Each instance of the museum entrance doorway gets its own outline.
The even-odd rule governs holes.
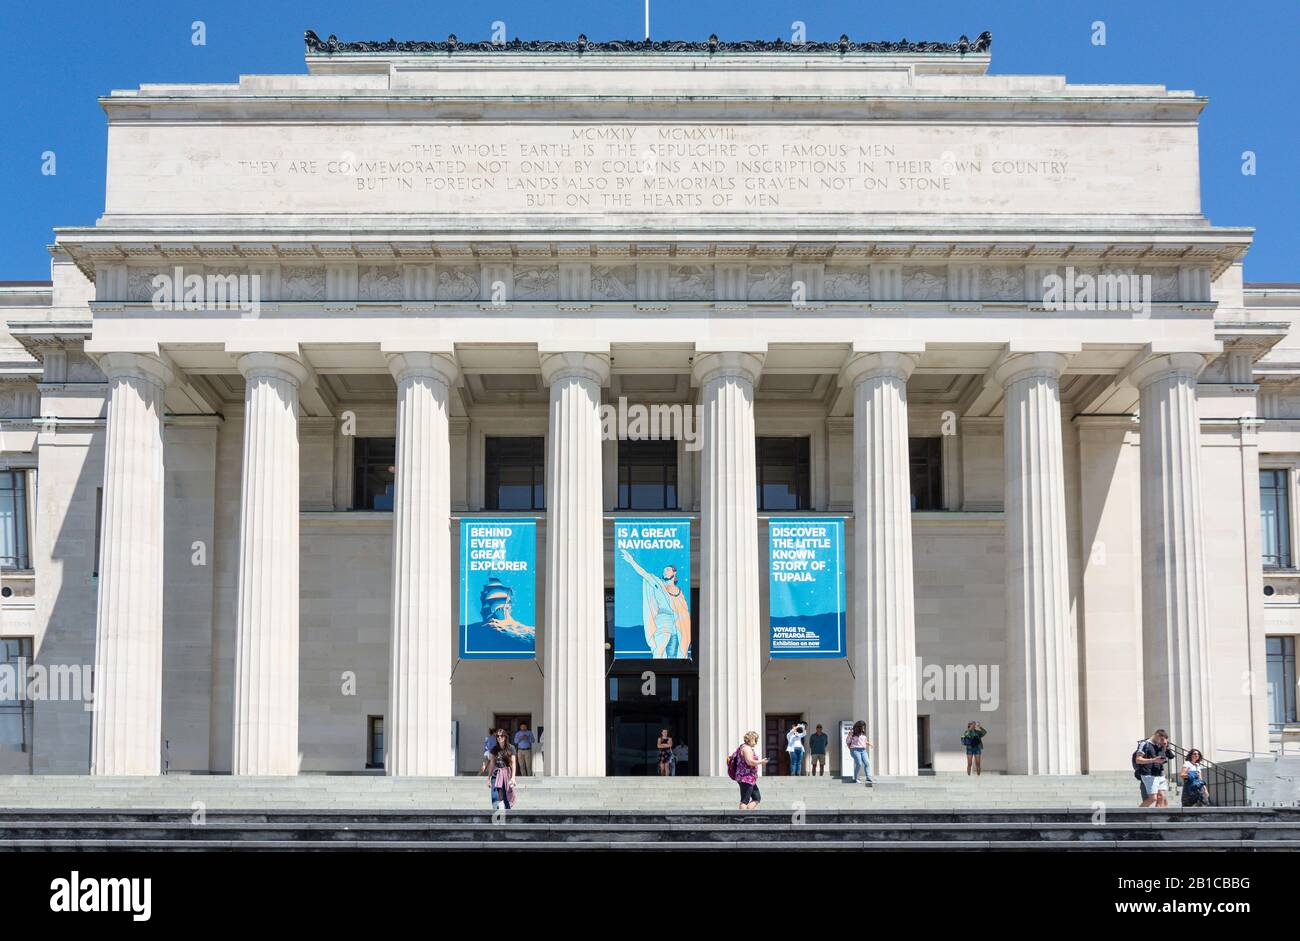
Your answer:
[[[655,661],[645,661],[649,665],[643,670],[612,672],[608,678],[607,727],[607,774],[611,776],[652,776],[658,774],[657,742],[662,729],[668,729],[674,744],[674,775],[698,775],[698,676],[693,673],[667,673],[654,669]]]
[[[607,776],[653,776],[658,774],[657,743],[661,729],[668,729],[674,744],[673,775],[694,776],[699,775],[698,734],[699,716],[698,631],[693,632],[692,659],[613,659],[613,590],[606,590],[607,646],[606,706],[607,729],[606,736]],[[698,605],[698,592],[697,588],[691,592],[692,618]]]

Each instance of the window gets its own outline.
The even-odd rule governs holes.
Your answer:
[[[24,570],[31,568],[28,548],[27,481],[27,471],[19,469],[0,470],[0,569],[11,570]]]
[[[1292,568],[1290,525],[1288,471],[1283,469],[1261,469],[1260,475],[1261,519],[1261,537],[1263,565],[1269,568]]]
[[[392,511],[394,506],[396,438],[356,438],[354,444],[353,459],[354,509],[363,510]]]
[[[626,510],[662,510],[678,508],[677,487],[677,444],[675,440],[618,441],[618,508]]]
[[[5,698],[0,698],[0,750],[23,752],[31,752],[33,716],[31,699],[19,695],[21,689],[25,689],[27,678],[27,669],[32,656],[32,637],[18,638],[0,638],[0,668],[13,672],[14,683],[1,685]]]
[[[911,499],[911,510],[939,510],[943,508],[942,478],[942,448],[941,439],[937,437],[909,437],[909,448]]]
[[[810,508],[810,439],[806,437],[757,437],[756,441],[757,501],[759,511],[806,510]]]
[[[368,727],[367,768],[383,768],[385,763],[384,746],[383,716],[369,716],[368,721]]]
[[[545,508],[545,443],[543,437],[486,437],[485,442],[485,508],[492,510],[540,510]]]
[[[1266,636],[1267,690],[1270,728],[1277,732],[1283,725],[1294,725],[1297,721],[1297,676],[1296,671],[1295,636]]]

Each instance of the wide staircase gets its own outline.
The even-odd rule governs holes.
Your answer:
[[[306,775],[272,778],[174,774],[157,777],[0,776],[0,808],[93,809],[188,809],[197,802],[210,809],[312,809],[329,805],[354,809],[413,809],[478,811],[491,809],[485,777],[407,778],[378,775]],[[872,788],[829,777],[763,777],[760,782],[764,808],[792,813],[798,809],[839,810],[996,808],[1045,808],[1092,809],[1093,805],[1130,806],[1139,803],[1137,783],[1128,772],[1111,772],[1076,776],[1033,776],[944,774],[906,778],[878,778]],[[533,777],[516,779],[519,811],[609,810],[618,811],[735,810],[738,802],[737,784],[725,778],[672,777],[564,778]]]
[[[507,814],[492,814],[483,778],[430,779],[309,775],[277,779],[179,775],[150,778],[92,778],[80,776],[0,777],[0,850],[409,850],[678,849],[957,850],[1082,849],[1300,850],[1300,808],[1137,809],[1137,786],[1130,774],[1114,773],[1065,778],[949,775],[878,781],[873,789],[828,778],[767,778],[761,811],[738,813],[735,783],[725,779],[675,778],[521,779],[516,807]]]

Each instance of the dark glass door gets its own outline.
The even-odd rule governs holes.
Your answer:
[[[607,773],[612,776],[649,776],[658,774],[658,758],[657,743],[661,730],[666,729],[673,740],[676,759],[674,771],[677,776],[692,776],[698,774],[698,756],[696,750],[698,720],[697,677],[693,675],[659,676],[650,682],[638,672],[608,676],[607,732]]]

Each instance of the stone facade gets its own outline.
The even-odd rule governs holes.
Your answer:
[[[1300,636],[1300,574],[1262,567],[1258,469],[1279,467],[1300,484],[1300,287],[1243,284],[1250,230],[1211,226],[1200,212],[1196,136],[1203,98],[1145,85],[1072,86],[1055,77],[987,75],[988,49],[854,50],[797,54],[690,51],[310,52],[307,75],[245,77],[233,86],[150,85],[106,99],[110,164],[104,215],[94,227],[58,229],[50,285],[0,286],[7,329],[0,352],[0,465],[30,479],[30,563],[6,574],[0,636],[31,638],[37,665],[94,664],[99,700],[35,701],[31,753],[0,752],[0,771],[293,773],[365,769],[370,718],[384,716],[390,775],[477,771],[483,728],[499,713],[546,724],[548,774],[603,775],[607,766],[604,592],[611,583],[618,447],[600,438],[599,405],[623,400],[702,407],[702,450],[678,447],[678,513],[692,517],[699,635],[699,772],[719,775],[723,754],[768,715],[869,720],[881,774],[962,768],[959,734],[970,717],[990,727],[985,769],[1037,774],[1126,769],[1133,743],[1157,726],[1225,761],[1269,750],[1265,635]],[[485,512],[487,437],[545,437],[548,499],[539,517],[537,662],[456,662],[458,519]],[[847,517],[848,660],[770,660],[767,647],[767,518],[755,503],[755,436],[809,438],[808,513]],[[361,438],[397,438],[393,512],[356,508],[353,451]],[[909,506],[909,438],[938,438],[942,489],[934,506]]]

